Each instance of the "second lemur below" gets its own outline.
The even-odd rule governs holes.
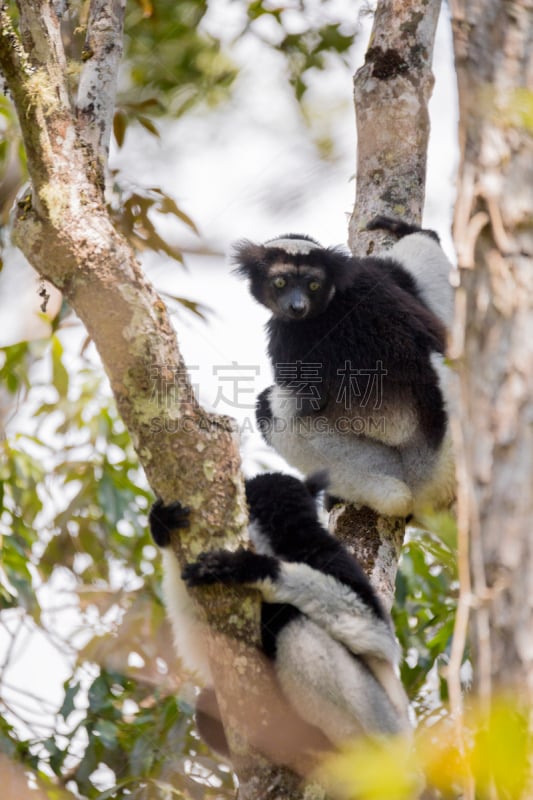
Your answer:
[[[454,476],[447,408],[447,369],[444,362],[446,335],[452,317],[452,292],[449,277],[451,266],[434,233],[387,217],[378,217],[367,227],[392,231],[400,240],[389,250],[378,256],[355,258],[341,248],[325,248],[308,236],[291,234],[258,245],[245,240],[236,246],[234,258],[238,273],[248,279],[252,296],[273,312],[267,325],[268,349],[274,372],[275,384],[262,392],[257,401],[257,421],[264,438],[292,465],[307,475],[320,468],[329,470],[332,494],[345,501],[366,505],[385,515],[403,516],[450,504],[454,495]]]
[[[170,532],[189,526],[189,512],[176,502],[166,506],[156,501],[149,516],[153,539],[164,550],[164,593],[168,614],[173,625],[178,653],[188,666],[201,674],[207,687],[213,684],[205,647],[205,631],[194,612],[185,584],[190,587],[216,583],[244,585],[258,589],[262,597],[261,616],[262,650],[272,660],[277,681],[286,700],[299,719],[318,730],[332,746],[358,735],[394,734],[409,731],[407,700],[397,673],[398,649],[390,619],[357,561],[339,541],[329,534],[319,521],[315,497],[327,487],[324,475],[314,475],[305,482],[276,472],[258,476],[245,482],[250,519],[249,536],[256,550],[214,551],[201,554],[196,562],[186,565],[182,575],[170,545]]]

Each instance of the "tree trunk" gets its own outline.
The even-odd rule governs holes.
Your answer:
[[[459,87],[461,160],[454,232],[459,258],[460,276],[451,356],[456,360],[461,417],[455,432],[464,457],[459,467],[462,478],[457,499],[461,538],[469,541],[474,621],[475,671],[478,693],[487,702],[492,690],[512,689],[531,704],[533,700],[533,594],[530,587],[533,567],[533,143],[531,117],[531,88],[533,84],[533,5],[530,0],[456,0],[452,3],[455,53]]]
[[[356,255],[369,255],[392,241],[387,234],[366,230],[367,223],[378,214],[394,215],[417,224],[421,222],[425,193],[426,164],[429,129],[428,104],[433,86],[431,67],[435,34],[441,2],[437,0],[381,0],[378,4],[364,66],[354,76],[354,93],[358,132],[356,198],[349,231],[349,246]],[[380,517],[370,509],[347,506],[337,510],[331,524],[337,534],[353,549],[387,608],[391,608],[394,599],[395,579],[405,528],[405,520]]]

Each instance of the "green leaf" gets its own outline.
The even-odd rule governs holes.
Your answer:
[[[110,708],[112,705],[111,699],[109,693],[108,683],[104,675],[99,675],[93,682],[90,687],[88,693],[89,707],[92,712],[96,714]]]
[[[124,517],[124,510],[127,505],[128,500],[123,495],[113,479],[119,480],[120,476],[118,473],[113,473],[108,470],[105,470],[99,482],[98,489],[98,501],[105,515],[113,526]]]
[[[118,743],[118,727],[114,722],[107,720],[100,720],[96,722],[93,730],[95,735],[97,735],[106,749],[112,750],[116,748]]]
[[[58,337],[55,334],[52,338],[51,354],[52,356],[52,380],[53,384],[57,390],[60,397],[63,398],[67,397],[69,382],[69,378],[68,373],[62,361],[63,351],[63,347]]]
[[[152,121],[147,117],[142,115],[138,115],[137,120],[142,127],[152,134],[158,138],[160,138],[160,133],[158,129]]]
[[[74,700],[79,693],[81,687],[79,681],[69,686],[68,682],[64,684],[65,690],[65,695],[61,706],[58,712],[59,715],[66,721],[75,708],[75,704]]]
[[[115,139],[119,148],[123,146],[124,141],[126,132],[128,125],[128,118],[126,114],[120,111],[116,111],[114,115],[113,122],[113,131]]]
[[[132,774],[139,776],[146,774],[149,770],[154,760],[154,749],[151,737],[142,735],[137,738],[129,756],[129,763]]]

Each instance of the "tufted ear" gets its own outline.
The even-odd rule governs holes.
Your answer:
[[[255,274],[261,274],[265,272],[267,265],[267,248],[263,245],[257,244],[245,239],[239,241],[233,246],[232,261],[236,266],[234,273],[245,278],[250,278]]]
[[[320,492],[325,491],[328,487],[330,482],[327,470],[322,470],[311,474],[305,479],[304,484],[310,494],[314,498],[316,498]]]
[[[347,289],[352,283],[358,267],[359,261],[341,247],[330,247],[323,250],[322,259],[323,264],[331,278],[336,289],[341,291]]]

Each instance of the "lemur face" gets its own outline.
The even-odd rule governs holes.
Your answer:
[[[257,299],[270,309],[277,318],[288,321],[300,320],[315,317],[324,311],[331,299],[335,290],[332,282],[328,277],[324,269],[316,266],[297,265],[281,261],[277,261],[268,267],[267,273],[261,280],[262,285]]]

